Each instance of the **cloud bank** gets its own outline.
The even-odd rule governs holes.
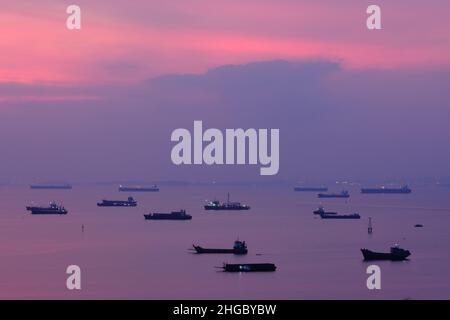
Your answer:
[[[256,167],[214,166],[175,167],[170,161],[170,133],[177,128],[192,128],[193,120],[202,120],[205,127],[224,128],[280,128],[280,173],[272,179],[287,180],[373,179],[404,179],[447,176],[450,159],[449,144],[450,94],[446,88],[450,78],[449,71],[348,71],[335,62],[324,60],[283,61],[276,60],[237,65],[224,65],[202,74],[167,75],[150,79],[135,85],[107,86],[65,86],[48,84],[32,85],[2,84],[0,90],[2,96],[21,96],[22,100],[0,99],[2,166],[0,180],[10,182],[53,180],[64,180],[86,182],[127,180],[150,181],[154,180],[235,181],[269,179],[258,175]],[[80,99],[63,99],[66,95]]]

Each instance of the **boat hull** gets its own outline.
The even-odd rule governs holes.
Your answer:
[[[193,217],[189,215],[182,217],[177,217],[168,215],[162,216],[155,216],[150,214],[148,215],[144,215],[145,220],[191,220],[192,218]]]
[[[318,194],[318,198],[348,198],[351,196],[349,195],[340,195],[324,194]]]
[[[197,254],[227,254],[244,255],[248,253],[248,250],[246,249],[241,250],[231,249],[223,249],[207,248],[203,248],[199,246],[194,246],[196,245],[193,246]]]
[[[376,189],[368,188],[364,188],[360,190],[362,194],[409,194],[413,191],[410,189],[388,189],[384,188]]]
[[[243,211],[248,210],[251,208],[249,207],[228,207],[222,206],[224,207],[214,206],[206,206],[208,205],[204,206],[204,209],[208,211]]]
[[[34,215],[65,215],[69,212],[65,211],[67,212],[61,212],[45,211],[31,211],[31,214]]]
[[[272,272],[276,271],[276,267],[275,264],[267,263],[260,263],[256,264],[225,264],[222,269],[226,272]]]
[[[141,188],[123,187],[119,187],[119,191],[122,192],[158,192],[160,191],[159,188]]]
[[[312,212],[316,215],[324,215],[322,214],[329,215],[336,215],[339,213],[335,212],[331,212],[318,210],[316,210]]]
[[[45,189],[68,190],[72,189],[72,186],[68,185],[55,186],[47,185],[49,186],[43,185],[32,185],[31,184],[30,189]]]
[[[31,211],[29,212],[33,215],[65,215],[69,212],[66,210],[53,210],[38,208],[30,207],[26,207],[27,211]]]
[[[97,203],[97,206],[102,207],[136,207],[137,205],[137,201],[136,201],[131,197],[129,197],[128,200],[102,200],[102,202]]]
[[[356,214],[345,215],[333,214],[322,214],[320,215],[321,219],[356,219],[360,219],[360,215]]]
[[[383,260],[396,261],[402,261],[407,260],[408,256],[410,255],[409,251],[406,251],[406,253],[402,254],[386,253],[374,252],[367,249],[361,249],[362,254],[365,261]]]
[[[106,203],[108,204],[102,203],[97,203],[97,206],[102,207],[135,207],[138,205],[135,203]]]

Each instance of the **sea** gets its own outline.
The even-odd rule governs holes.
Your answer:
[[[35,190],[25,186],[0,186],[0,299],[366,299],[450,299],[450,188],[439,186],[413,186],[412,194],[396,195],[367,195],[359,193],[359,186],[348,186],[351,197],[347,199],[318,199],[316,193],[294,191],[292,185],[173,185],[161,186],[160,192],[127,193],[118,191],[115,185],[74,185],[72,190]],[[381,261],[364,262],[360,249],[367,248],[376,251],[388,251],[394,243],[411,251],[410,260],[401,262]],[[249,253],[244,256],[204,254],[198,255],[191,250],[193,244],[209,247],[231,248],[236,239],[247,241]],[[260,263],[276,263],[277,272],[249,273],[224,273],[220,267],[225,263]],[[206,200],[226,200],[228,192],[232,200],[250,205],[252,210],[235,212],[211,212],[203,209]],[[65,206],[70,213],[63,216],[33,216],[24,209],[29,204],[45,204],[55,201]],[[194,219],[187,221],[146,221],[143,215],[152,212],[168,212],[185,208]],[[330,211],[361,214],[361,220],[322,220],[311,212],[321,205]],[[131,195],[139,202],[135,208],[97,207],[96,203],[103,199],[124,200]],[[69,265],[78,265],[81,270],[81,290],[69,290],[66,285]],[[368,266],[376,264],[381,270],[381,290],[368,290]],[[373,234],[368,233],[369,216],[372,220]]]

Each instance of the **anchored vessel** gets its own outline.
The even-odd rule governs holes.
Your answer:
[[[28,206],[27,205],[26,210],[31,212],[31,214],[36,215],[41,215],[39,214],[46,215],[50,215],[55,214],[60,215],[64,215],[68,213],[67,209],[66,209],[62,206],[57,205],[55,202],[51,202],[48,207],[38,206]]]
[[[187,214],[185,210],[182,210],[178,211],[173,211],[170,213],[156,213],[144,214],[145,219],[148,220],[191,220],[192,216],[188,214]]]
[[[318,198],[349,198],[350,196],[348,191],[344,190],[342,192],[338,193],[320,193],[318,194]]]
[[[337,215],[337,212],[335,212],[325,211],[324,207],[322,206],[320,206],[317,210],[313,211],[314,214],[319,215]]]
[[[125,201],[121,200],[102,200],[102,202],[97,203],[97,206],[104,207],[136,207],[137,205],[137,201],[132,198],[134,197],[127,197],[129,198]]]
[[[156,185],[150,186],[139,186],[137,185],[133,186],[119,185],[119,189],[117,189],[121,192],[158,192],[159,190],[159,189]]]
[[[218,249],[204,248],[200,246],[197,246],[193,245],[194,248],[197,253],[202,254],[229,254],[244,255],[248,253],[247,246],[245,242],[246,241],[240,241],[238,240],[234,242],[234,245],[232,249]]]
[[[327,192],[328,190],[328,188],[326,187],[313,187],[301,186],[297,186],[299,187],[294,187],[294,191],[301,192]]]
[[[261,263],[239,264],[231,264],[225,263],[223,266],[223,270],[226,272],[269,272],[276,271],[276,267],[275,264],[269,263]]]
[[[411,254],[409,250],[401,249],[398,245],[394,245],[396,246],[390,248],[390,252],[386,253],[374,252],[365,248],[361,249],[362,255],[363,253],[364,260],[368,261],[373,260],[384,260],[399,261],[406,260]]]
[[[230,202],[230,195],[228,192],[228,195],[227,202],[223,203],[217,200],[211,201],[208,202],[204,207],[205,210],[249,210],[250,208],[248,205],[242,204],[238,202]]]
[[[360,219],[360,215],[358,213],[348,214],[342,214],[344,215],[336,214],[330,214],[324,213],[326,214],[320,214],[321,219]]]
[[[67,189],[72,189],[72,186],[69,184],[32,184],[34,185],[30,185],[30,189]]]
[[[383,186],[384,187],[374,188],[363,188],[361,189],[361,193],[366,194],[408,194],[412,192],[412,190],[406,185],[400,188],[387,188]]]

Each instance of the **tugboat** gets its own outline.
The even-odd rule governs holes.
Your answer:
[[[193,246],[195,250],[198,254],[227,254],[244,255],[248,253],[247,246],[245,242],[246,241],[240,241],[238,240],[234,242],[234,245],[232,249],[216,249],[204,248],[200,246],[197,246],[193,245]]]
[[[275,264],[269,263],[263,263],[241,264],[231,264],[225,263],[222,268],[226,272],[271,272],[276,271],[276,267]]]
[[[206,210],[249,210],[250,208],[248,205],[242,204],[238,202],[230,202],[230,194],[228,193],[227,203],[222,203],[218,200],[210,201],[204,206],[205,211]]]
[[[402,186],[404,187],[398,188],[387,188],[383,186],[384,187],[376,188],[362,188],[361,191],[362,194],[409,194],[413,191],[406,185]]]
[[[365,261],[380,260],[400,261],[407,260],[407,259],[411,254],[409,250],[401,249],[398,245],[394,245],[396,246],[391,247],[389,253],[386,253],[374,252],[364,248],[361,251],[363,255]]]
[[[173,211],[170,213],[156,213],[144,214],[144,218],[147,220],[191,220],[192,216],[188,214],[187,214],[185,210],[182,210],[178,211]]]
[[[330,215],[337,215],[337,212],[335,212],[325,211],[324,207],[322,206],[321,206],[316,210],[312,212],[316,215],[321,215],[325,214]]]
[[[117,189],[121,192],[158,192],[159,190],[159,188],[155,185],[147,187],[143,186],[137,186],[139,185],[133,186],[129,186],[119,185],[119,189]]]
[[[360,219],[360,215],[358,213],[348,214],[338,215],[340,214],[330,214],[326,213],[324,214],[320,214],[321,219]]]
[[[55,202],[51,202],[48,207],[32,206],[27,206],[26,209],[27,211],[31,211],[31,214],[36,215],[65,215],[68,213],[67,209],[66,209],[62,206],[57,205]]]
[[[97,203],[97,206],[102,207],[136,207],[137,205],[137,201],[132,198],[134,197],[127,197],[129,198],[125,201],[121,200],[102,200],[102,202]]]
[[[343,192],[337,193],[320,193],[318,194],[318,198],[349,198],[350,196],[348,191],[346,190],[341,191]]]

